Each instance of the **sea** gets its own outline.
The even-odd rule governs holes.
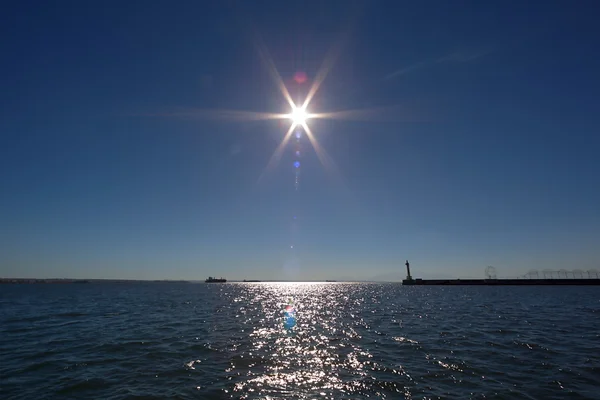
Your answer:
[[[406,286],[396,283],[145,283],[35,284],[0,284],[0,399],[417,399],[600,399],[600,287],[464,287]],[[286,325],[282,310],[289,304],[295,308],[295,326]]]

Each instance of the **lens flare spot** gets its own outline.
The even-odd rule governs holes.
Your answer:
[[[289,330],[290,330],[296,326],[296,312],[295,308],[293,304],[293,300],[289,299],[287,304],[284,308],[283,312],[284,316],[284,327]]]
[[[305,83],[307,80],[307,74],[303,71],[297,71],[294,75],[294,81],[299,84]]]
[[[294,163],[294,167],[296,168],[300,168],[300,163],[299,161],[295,161]]]

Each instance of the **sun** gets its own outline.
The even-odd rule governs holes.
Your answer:
[[[309,115],[307,112],[305,107],[298,107],[294,105],[292,108],[292,112],[289,115],[289,117],[295,125],[305,125],[306,121],[309,117]]]

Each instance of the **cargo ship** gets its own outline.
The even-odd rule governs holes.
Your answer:
[[[407,269],[407,277],[402,282],[403,285],[413,285],[417,286],[424,285],[449,286],[460,285],[493,286],[509,285],[516,286],[600,286],[600,280],[598,277],[594,278],[576,278],[570,279],[566,278],[553,278],[549,279],[545,278],[502,279],[497,279],[495,275],[491,275],[484,279],[413,279],[410,272],[410,265],[407,259],[405,264]]]
[[[210,277],[204,281],[206,282],[204,283],[226,283],[227,281],[227,280],[221,277],[221,278]]]

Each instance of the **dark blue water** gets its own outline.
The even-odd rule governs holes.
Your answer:
[[[208,399],[359,399],[366,398],[415,399],[453,398],[538,399],[600,399],[600,287],[403,287],[399,284],[182,284],[150,283],[140,284],[0,285],[0,399],[112,399],[135,398]],[[281,311],[289,296],[295,298],[297,323],[292,333],[284,329]]]

